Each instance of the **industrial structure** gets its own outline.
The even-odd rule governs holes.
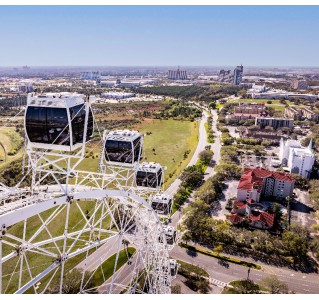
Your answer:
[[[15,187],[8,187],[0,183],[0,293],[64,293],[67,278],[72,270],[77,269],[81,274],[82,278],[77,287],[79,293],[170,293],[172,279],[176,276],[178,264],[169,258],[169,251],[176,241],[176,231],[174,227],[167,228],[163,223],[169,216],[171,202],[166,202],[166,208],[159,216],[152,206],[152,195],[162,194],[163,173],[164,167],[153,163],[140,164],[143,141],[141,133],[126,130],[119,132],[106,132],[101,136],[102,146],[98,172],[83,170],[80,166],[86,163],[85,156],[86,143],[92,138],[95,129],[93,112],[91,106],[91,98],[78,94],[62,93],[54,94],[29,94],[25,117],[25,153],[22,166],[23,178]],[[105,265],[110,257],[114,257],[114,268],[110,276],[105,274]],[[94,281],[95,275],[101,271],[102,284]],[[134,255],[129,255],[127,245],[135,249]],[[119,262],[123,252],[128,263]],[[64,226],[61,232],[56,228],[60,225]],[[77,218],[73,227],[70,222]],[[138,184],[142,181],[142,189]],[[15,268],[9,267],[15,264]]]
[[[187,80],[187,72],[183,70],[180,70],[179,68],[176,70],[168,70],[168,79],[175,80]]]

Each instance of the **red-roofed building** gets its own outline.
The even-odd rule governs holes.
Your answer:
[[[234,201],[233,203],[233,207],[231,211],[231,213],[243,215],[245,215],[246,211],[246,203],[245,203],[241,201]]]
[[[226,217],[233,225],[237,225],[242,223],[244,219],[238,215],[236,214],[229,214],[231,215],[226,215]]]
[[[254,212],[249,215],[249,224],[250,226],[262,229],[270,229],[273,227],[274,223],[275,215],[267,212]]]
[[[282,172],[271,171],[261,168],[245,168],[243,173],[240,179],[237,189],[237,201],[245,201],[249,199],[259,202],[260,197],[273,197],[278,199],[282,199],[292,195],[293,192],[295,179],[292,178],[290,174],[280,173]]]

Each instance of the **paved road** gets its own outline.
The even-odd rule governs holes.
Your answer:
[[[214,280],[223,283],[227,283],[233,280],[243,279],[247,278],[248,272],[248,268],[238,265],[229,263],[228,267],[220,265],[217,259],[198,253],[195,256],[186,249],[175,246],[170,254],[173,258],[182,260],[199,266],[206,270],[209,274],[213,284],[214,284]],[[276,275],[279,280],[286,282],[290,289],[297,293],[315,293],[315,294],[319,293],[319,275],[312,274],[308,274],[292,271],[286,268],[279,268],[267,265],[263,265],[263,270],[257,270],[251,269],[250,271],[249,278],[256,282],[260,282],[264,278]]]
[[[113,279],[110,277],[103,285],[98,288],[98,292],[101,293],[110,293],[110,291],[111,285],[112,287],[112,293],[115,294],[119,294],[131,283],[133,278],[132,279],[133,272],[137,262],[137,255],[135,255],[129,260],[131,260],[131,264],[126,263],[114,274]],[[114,283],[113,286],[112,285],[112,279]],[[119,284],[116,283],[121,283]]]
[[[119,246],[120,250],[124,249],[122,244],[118,245],[118,241],[114,240],[108,242],[103,245],[82,261],[76,266],[76,268],[86,270],[90,272],[95,271],[98,266],[100,265],[111,256],[115,253],[116,253],[118,248]]]

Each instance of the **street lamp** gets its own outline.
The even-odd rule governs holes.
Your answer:
[[[250,271],[251,271],[250,267],[249,266],[247,273],[247,280],[249,280]]]

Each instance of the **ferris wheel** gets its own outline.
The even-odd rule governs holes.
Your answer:
[[[0,184],[0,293],[170,293],[171,280],[177,275],[177,262],[169,258],[169,250],[176,241],[176,228],[163,226],[162,221],[170,215],[172,202],[168,196],[163,196],[162,191],[164,168],[156,163],[139,163],[142,155],[143,136],[137,132],[129,131],[104,132],[98,172],[91,172],[79,167],[84,161],[86,143],[94,136],[94,117],[89,98],[79,94],[61,93],[50,93],[42,95],[29,94],[25,116],[27,171],[22,181],[12,189]]]

